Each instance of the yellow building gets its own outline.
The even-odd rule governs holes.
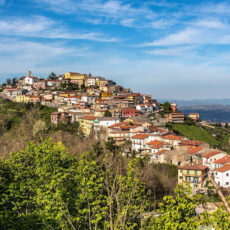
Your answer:
[[[113,95],[113,93],[108,92],[104,92],[102,93],[101,94],[101,98],[103,99],[108,97],[112,97]]]
[[[86,74],[82,74],[73,72],[69,72],[65,73],[65,79],[70,79],[71,82],[74,83],[78,84],[79,86],[84,85],[85,85],[85,82],[87,78],[87,75]]]
[[[138,101],[140,97],[140,94],[138,93],[132,93],[134,94],[130,94],[128,97],[128,100],[134,101]]]
[[[108,81],[104,79],[98,79],[97,78],[96,83],[99,87],[103,87],[107,85],[108,83]]]
[[[81,129],[84,135],[88,136],[93,132],[93,128],[94,124],[95,116],[87,116],[83,118],[79,121]]]
[[[30,101],[30,97],[26,95],[17,95],[15,101],[16,99],[16,102],[24,103],[28,103]]]
[[[69,97],[70,96],[69,93],[63,92],[65,93],[60,93],[59,96],[62,97]]]
[[[206,180],[208,171],[208,167],[207,166],[199,165],[185,165],[187,166],[182,166],[178,167],[178,184],[185,185],[185,184],[189,184],[192,188],[196,189],[200,189],[203,188],[205,180]]]

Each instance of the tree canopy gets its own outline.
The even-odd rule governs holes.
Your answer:
[[[107,146],[109,152],[103,152],[103,148],[96,142],[91,151],[78,157],[69,154],[61,143],[54,143],[48,139],[38,144],[30,142],[26,149],[12,155],[9,159],[0,161],[0,188],[1,192],[0,207],[0,229],[69,229],[147,229],[182,229],[196,229],[201,226],[212,226],[216,229],[230,229],[229,216],[223,208],[219,208],[213,214],[205,213],[197,215],[196,208],[201,202],[201,196],[192,196],[189,188],[178,186],[173,196],[165,196],[155,213],[151,208],[150,199],[152,195],[143,180],[139,169],[140,159],[130,159],[126,162],[119,154],[113,154],[114,144],[112,139]]]

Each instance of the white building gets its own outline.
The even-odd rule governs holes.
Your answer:
[[[163,141],[168,143],[173,146],[178,146],[181,141],[184,140],[184,137],[180,136],[170,135],[164,135],[166,136],[162,136],[162,139]]]
[[[55,80],[47,80],[47,86],[50,87],[55,87],[57,85],[57,81]]]
[[[144,149],[149,151],[152,154],[156,153],[164,149],[171,150],[171,145],[168,143],[162,142],[164,141],[155,140],[153,141],[147,142],[144,147]]]
[[[138,151],[140,150],[144,150],[145,144],[147,143],[148,139],[148,135],[146,134],[137,134],[131,137],[132,143],[132,150]]]
[[[120,119],[119,118],[111,117],[99,117],[95,119],[94,122],[96,126],[101,126],[108,127],[115,124],[120,122]]]
[[[202,156],[202,164],[209,167],[210,170],[211,168],[211,170],[215,168],[215,164],[214,162],[219,159],[227,155],[227,154],[219,150],[215,150],[211,152]]]
[[[216,168],[214,171],[214,179],[218,186],[227,187],[229,187],[230,185],[230,164],[225,164],[225,165],[219,168]]]
[[[86,84],[85,82],[86,86],[86,87],[95,86],[96,84],[96,78],[94,77],[88,77],[86,80]]]
[[[26,78],[25,76],[24,83],[24,84],[29,85],[33,85],[34,82],[38,82],[39,80],[39,78],[31,76],[27,76]]]
[[[230,155],[225,155],[225,156],[219,159],[214,162],[215,168],[219,168],[225,165],[226,164],[230,164]]]

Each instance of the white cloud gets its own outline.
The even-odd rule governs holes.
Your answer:
[[[222,32],[218,32],[212,28],[208,29],[206,28],[190,27],[176,33],[173,33],[165,37],[159,39],[152,42],[140,44],[139,47],[163,46],[187,45],[205,45],[210,44],[217,45],[230,44],[230,35],[228,31],[223,30]]]
[[[201,37],[202,33],[202,31],[197,29],[189,28],[188,29],[181,31],[177,33],[174,33],[170,35],[155,41],[150,43],[145,43],[140,46],[147,46],[145,47],[152,46],[168,46],[173,45],[190,44],[199,43],[203,38]]]
[[[172,19],[167,19],[169,20],[163,19],[157,19],[149,23],[148,27],[151,27],[157,29],[164,29],[173,25],[177,22],[176,21]]]
[[[218,19],[210,19],[206,18],[208,19],[199,20],[195,22],[191,23],[191,24],[195,26],[202,27],[210,29],[219,29],[217,30],[221,29],[219,30],[227,29],[228,27],[228,25],[222,22]]]
[[[124,26],[131,27],[135,26],[134,25],[135,19],[133,18],[126,18],[128,19],[124,19],[120,21],[120,24]]]
[[[67,14],[71,14],[73,15],[77,13],[79,18],[80,18],[86,22],[90,22],[91,20],[85,17],[93,17],[92,24],[95,24],[95,20],[97,19],[96,24],[100,23],[105,24],[111,23],[112,24],[119,24],[125,26],[129,26],[136,27],[138,26],[131,23],[135,19],[136,22],[142,22],[142,25],[145,20],[151,20],[158,15],[148,8],[144,6],[140,7],[134,7],[130,4],[125,3],[119,0],[109,0],[105,1],[99,0],[81,0],[77,1],[69,0],[39,0],[32,0],[39,4],[42,7],[41,3],[48,5],[50,9],[59,13]]]
[[[54,42],[50,43],[35,42],[18,40],[16,39],[6,39],[0,41],[0,48],[1,52],[0,57],[0,74],[4,73],[8,73],[23,72],[29,69],[31,69],[42,72],[52,67],[60,70],[61,66],[55,64],[58,60],[65,65],[65,59],[73,57],[73,59],[77,57],[86,57],[92,55],[92,54],[88,47],[70,47],[63,43]]]
[[[194,57],[196,54],[196,47],[192,46],[182,46],[178,47],[173,47],[157,49],[151,50],[146,52],[146,53],[154,55],[163,56],[179,57],[188,58]]]
[[[217,14],[221,15],[226,14],[228,15],[230,12],[230,6],[228,2],[224,1],[225,2],[215,3],[211,3],[201,4],[194,8],[198,11],[202,13],[209,14]]]
[[[34,16],[29,18],[15,18],[17,17],[9,18],[5,18],[5,20],[0,20],[0,34],[7,35],[29,37],[47,38],[54,39],[68,39],[75,40],[79,39],[86,40],[91,40],[105,42],[114,42],[119,40],[117,38],[109,37],[101,33],[87,32],[79,32],[77,33],[73,31],[69,31],[65,28],[58,25],[58,23],[48,18],[41,16]]]

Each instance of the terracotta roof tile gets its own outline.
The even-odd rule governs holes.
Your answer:
[[[185,146],[189,145],[193,146],[197,146],[203,143],[204,142],[199,141],[189,140],[183,140],[178,144],[181,145]]]
[[[208,158],[216,155],[220,153],[222,151],[216,150],[214,151],[213,151],[207,154],[203,155],[204,158]]]
[[[132,139],[144,139],[148,137],[148,135],[146,134],[137,134],[133,136],[132,135]]]
[[[214,162],[216,164],[225,164],[230,163],[230,155],[227,155],[219,159]]]
[[[189,154],[197,154],[195,153],[199,152],[205,148],[199,146],[194,148],[188,147],[188,151],[186,152]]]
[[[185,138],[181,136],[169,135],[165,135],[167,136],[162,136],[163,139],[176,140],[181,140]]]
[[[208,169],[208,167],[200,164],[198,165],[188,165],[177,167],[180,169],[184,169],[187,170],[185,169],[190,170],[198,170],[202,171]]]
[[[157,155],[160,155],[168,151],[169,150],[163,149],[159,151],[153,154]]]
[[[229,164],[225,164],[225,165],[221,167],[214,170],[215,171],[223,173],[223,172],[230,171],[230,165]]]

